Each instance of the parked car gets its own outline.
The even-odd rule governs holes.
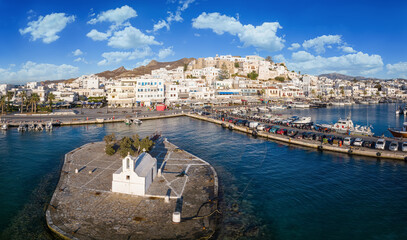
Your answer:
[[[378,149],[384,150],[385,148],[385,143],[386,143],[385,139],[378,139],[376,142],[375,148]]]
[[[369,148],[373,148],[374,146],[374,142],[372,141],[364,141],[362,145],[364,147]]]
[[[272,127],[270,130],[270,133],[277,133],[277,130],[278,132],[280,128],[278,127],[274,127],[276,126]]]
[[[407,142],[403,142],[401,146],[402,151],[405,152],[407,151]]]
[[[309,140],[313,140],[314,133],[312,132],[307,132],[304,138],[305,139]]]
[[[363,142],[363,139],[361,138],[356,138],[354,142],[353,143],[354,146],[362,146]]]
[[[398,142],[396,141],[392,141],[389,146],[389,150],[392,151],[398,151]]]
[[[293,137],[298,134],[298,131],[294,130],[288,130],[287,132],[287,136]]]
[[[318,134],[314,134],[313,139],[313,140],[317,141],[321,141],[324,135],[321,133],[316,133]]]
[[[341,145],[343,142],[343,138],[341,137],[335,136],[332,141],[332,144],[337,145]]]
[[[287,131],[286,129],[280,129],[275,133],[282,135],[286,135]]]
[[[350,137],[345,137],[343,143],[345,145],[350,146],[352,142],[352,138]]]

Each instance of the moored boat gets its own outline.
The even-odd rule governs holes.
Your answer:
[[[2,123],[1,128],[1,130],[7,130],[8,128],[8,124],[6,123]]]
[[[138,119],[134,119],[131,121],[135,124],[142,124],[142,120]]]
[[[20,124],[17,129],[20,133],[21,132],[27,131],[27,128],[26,124]]]
[[[46,131],[52,131],[53,130],[53,126],[52,121],[51,121],[47,123],[45,127]]]
[[[300,118],[292,122],[292,124],[297,124],[301,125],[312,124],[312,120],[311,117],[300,117]]]
[[[104,123],[104,120],[106,119],[102,118],[96,118],[96,122],[100,123]]]
[[[403,138],[407,138],[407,122],[404,122],[403,125],[403,127],[398,129],[399,128],[390,128],[388,129],[393,136],[399,138],[399,137]]]

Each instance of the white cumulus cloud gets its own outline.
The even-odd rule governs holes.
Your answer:
[[[168,31],[170,28],[170,24],[171,26],[172,22],[180,22],[184,19],[181,16],[182,12],[186,10],[195,0],[182,0],[178,1],[178,5],[179,4],[175,13],[169,11],[166,20],[160,20],[153,26],[153,30],[151,31],[155,32],[165,27]]]
[[[64,13],[53,13],[48,15],[39,17],[38,20],[29,22],[27,27],[23,29],[19,29],[20,34],[22,35],[26,34],[30,34],[33,42],[38,39],[42,39],[43,42],[47,44],[51,43],[59,39],[58,33],[62,31],[66,26],[68,24],[75,21],[75,16],[68,16]]]
[[[397,77],[407,78],[407,62],[400,62],[398,63],[392,64],[388,64],[386,65],[387,73],[392,76]]]
[[[342,46],[340,47],[339,47],[343,52],[348,53],[353,53],[358,52],[351,47],[347,46]]]
[[[59,65],[44,63],[37,63],[29,61],[22,65],[20,69],[16,71],[12,71],[8,69],[0,69],[0,82],[15,83],[24,83],[30,81],[37,81],[52,80],[65,79],[77,76],[79,68],[74,66],[65,64]]]
[[[123,6],[119,8],[113,9],[108,10],[97,15],[97,17],[92,19],[87,23],[91,24],[95,24],[99,22],[111,22],[117,24],[115,25],[119,25],[131,18],[133,18],[137,16],[137,12],[132,8],[126,5]]]
[[[103,53],[102,56],[104,59],[99,62],[98,65],[104,65],[117,64],[123,61],[139,59],[141,59],[152,55],[153,53],[149,47],[146,47],[140,50],[135,50],[131,52],[120,51],[108,52]]]
[[[79,49],[77,49],[71,53],[75,56],[79,56],[83,54],[83,52]]]
[[[86,36],[90,38],[95,41],[100,41],[107,40],[109,36],[110,38],[111,33],[109,32],[110,33],[105,33],[97,31],[96,29],[92,29]]]
[[[244,47],[252,46],[258,49],[269,51],[277,51],[281,50],[284,46],[285,40],[280,37],[276,35],[278,29],[282,28],[278,22],[265,22],[261,25],[257,26],[254,26],[250,24],[245,25],[241,24],[239,20],[233,17],[226,16],[216,12],[214,13],[206,13],[204,12],[199,16],[191,21],[194,28],[201,29],[212,29],[216,34],[220,35],[227,33],[239,37],[240,41],[242,42]]]
[[[160,49],[158,55],[159,58],[162,59],[166,58],[166,57],[174,55],[176,53],[173,51],[173,47],[167,47],[169,48]]]
[[[296,50],[301,47],[301,45],[297,43],[292,43],[290,47],[288,47],[288,50],[293,50],[291,51]]]
[[[302,45],[305,49],[314,49],[315,52],[319,54],[325,52],[325,48],[327,47],[331,47],[331,45],[336,44],[341,44],[342,42],[341,36],[339,35],[324,35],[308,40],[304,41]]]
[[[129,26],[120,31],[116,31],[113,35],[113,36],[109,38],[108,43],[108,45],[115,48],[128,49],[134,48],[134,49],[147,46],[150,45],[161,45],[161,43],[157,42],[154,37],[155,36],[149,36],[143,33],[138,29],[131,26]]]
[[[343,74],[358,75],[364,75],[373,74],[378,72],[383,69],[383,62],[381,56],[373,54],[371,55],[365,53],[359,52],[345,55],[330,57],[315,56],[305,51],[300,51],[292,53],[291,59],[287,60],[287,64],[289,68],[298,71],[306,72],[310,74],[319,74],[333,72],[338,72]]]

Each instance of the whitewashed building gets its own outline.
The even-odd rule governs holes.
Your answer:
[[[145,195],[148,189],[156,176],[157,172],[157,160],[148,153],[144,152],[136,158],[129,155],[125,157],[122,161],[122,167],[117,170],[113,175],[112,186],[112,192],[143,196]]]

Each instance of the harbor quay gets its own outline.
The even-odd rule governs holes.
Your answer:
[[[153,174],[154,178],[144,195],[125,194],[112,191],[112,180],[114,185],[114,175],[123,170],[125,161],[116,154],[112,156],[105,155],[105,144],[101,142],[89,143],[66,154],[59,181],[46,212],[47,225],[58,237],[68,239],[191,239],[208,238],[215,234],[220,215],[218,208],[218,177],[214,168],[207,162],[179,148],[165,139],[161,137],[156,140],[155,145],[149,153],[143,153],[138,156],[149,154],[150,158],[156,160],[157,172]],[[142,164],[138,160],[134,162],[138,167]]]
[[[379,149],[374,149],[370,148],[362,147],[340,145],[335,145],[325,144],[320,141],[311,140],[303,139],[297,139],[293,137],[278,134],[274,134],[264,131],[260,131],[247,127],[240,126],[211,117],[201,115],[193,113],[188,113],[187,116],[197,119],[210,122],[221,125],[225,128],[242,132],[252,135],[256,137],[263,137],[267,139],[273,140],[289,144],[307,147],[316,149],[320,151],[329,151],[342,153],[351,155],[355,155],[364,156],[382,159],[389,159],[407,161],[407,153],[398,151],[397,152]],[[330,133],[331,135],[335,135],[343,137],[346,137],[347,135],[336,133]],[[365,139],[372,140],[377,140],[377,138],[364,136]],[[289,129],[298,130],[293,128],[284,126],[285,129]],[[383,138],[390,141],[395,139]],[[310,132],[312,130],[306,130],[306,132]]]
[[[150,119],[155,119],[179,116],[183,115],[183,110],[150,111],[143,109],[124,109],[76,109],[75,114],[73,110],[67,114],[24,114],[4,115],[0,117],[1,120],[7,123],[9,127],[18,127],[22,123],[45,123],[51,121],[58,125],[80,125],[100,123],[104,122],[107,123],[122,122],[126,119],[131,118],[138,118],[143,120]]]

